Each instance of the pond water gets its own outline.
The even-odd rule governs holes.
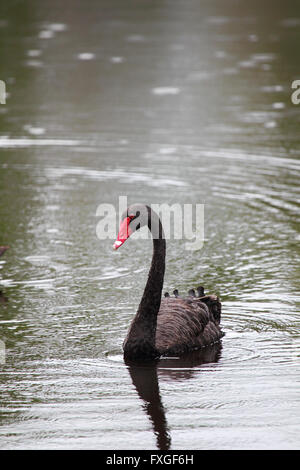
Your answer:
[[[1,414],[0,447],[4,449],[289,449],[299,447],[299,249],[300,107],[291,102],[292,82],[299,78],[300,6],[292,1],[241,2],[214,0],[131,1],[112,0],[68,2],[31,0],[27,2],[2,2],[0,24],[2,50],[0,77],[6,84],[6,104],[0,104],[0,244],[11,247],[0,259]],[[103,203],[113,204],[118,211],[119,196],[127,197],[128,203],[143,202],[150,204],[204,204],[204,247],[197,251],[186,250],[186,240],[168,239],[165,290],[179,289],[182,294],[201,284],[207,292],[218,294],[222,302],[223,343],[211,350],[182,359],[163,359],[155,365],[128,366],[123,363],[122,343],[145,286],[152,250],[151,240],[129,240],[117,253],[112,250],[113,239],[100,240],[96,234],[98,206]]]

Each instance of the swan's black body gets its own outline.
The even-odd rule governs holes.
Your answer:
[[[221,303],[215,295],[204,296],[204,289],[198,286],[197,291],[201,296],[196,297],[195,291],[191,289],[187,298],[181,298],[178,293],[177,288],[174,292],[175,297],[170,297],[168,293],[163,299],[162,292],[165,268],[166,245],[161,222],[156,213],[147,206],[136,204],[129,207],[122,218],[123,222],[122,237],[120,237],[121,229],[114,248],[117,248],[136,230],[146,224],[153,235],[153,256],[146,286],[137,312],[132,322],[123,345],[125,360],[141,361],[155,359],[161,356],[181,356],[189,352],[212,344],[220,340],[223,334],[220,328]],[[124,235],[124,223],[127,228],[127,234]]]

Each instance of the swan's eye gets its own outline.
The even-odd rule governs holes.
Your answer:
[[[129,220],[129,224],[127,225],[131,224],[131,222],[139,218],[140,212],[138,211],[137,210],[136,214],[132,215],[129,214],[128,216]],[[135,224],[130,225],[132,230],[136,231],[140,229],[140,222],[137,220],[135,223]]]
[[[130,220],[130,222],[140,216],[140,212],[138,211],[137,210],[136,214],[130,215],[129,213],[128,216]]]

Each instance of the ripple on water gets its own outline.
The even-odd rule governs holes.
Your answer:
[[[82,178],[92,179],[98,181],[104,181],[112,180],[124,182],[130,184],[138,182],[155,187],[175,186],[183,187],[187,186],[187,182],[173,178],[168,178],[156,175],[136,172],[124,169],[108,170],[99,170],[81,167],[73,167],[68,168],[46,168],[45,170],[48,177],[56,180],[60,177],[75,176]]]
[[[50,261],[50,257],[49,256],[37,255],[31,255],[24,258],[25,260],[26,261],[36,266],[38,266],[49,265]]]
[[[25,137],[19,138],[12,138],[5,136],[0,136],[0,148],[30,147],[41,146],[78,146],[80,143],[80,141],[72,139],[34,139]]]

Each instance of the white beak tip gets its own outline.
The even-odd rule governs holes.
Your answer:
[[[115,250],[121,246],[122,244],[122,242],[118,240],[117,241],[116,240],[113,246],[113,247]]]

